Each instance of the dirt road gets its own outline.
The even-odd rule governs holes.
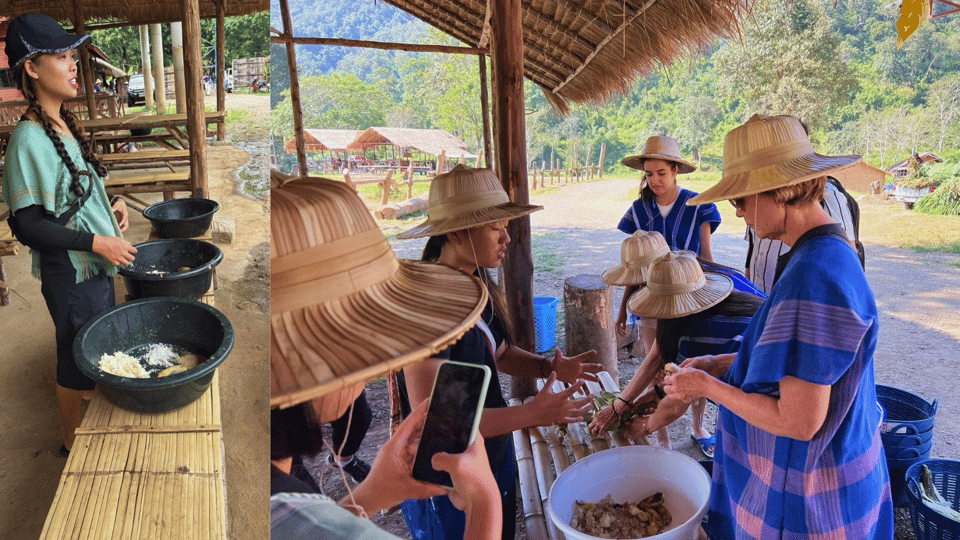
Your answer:
[[[234,327],[237,338],[233,351],[220,368],[221,402],[230,539],[259,540],[268,538],[267,475],[269,414],[269,355],[268,351],[269,267],[268,200],[245,195],[242,185],[252,181],[236,177],[239,170],[262,176],[265,185],[269,162],[264,150],[253,155],[232,145],[209,145],[208,156],[210,196],[221,204],[218,216],[234,218],[236,229],[233,243],[219,245],[225,256],[217,271],[220,284],[215,297],[216,307],[226,315]],[[65,461],[57,452],[62,440],[54,392],[55,351],[53,326],[40,293],[39,282],[29,274],[30,256],[25,248],[17,257],[3,257],[10,283],[15,291],[10,306],[0,307],[0,380],[6,398],[0,428],[4,436],[0,456],[0,484],[6,496],[0,511],[0,538],[37,539],[55,493]],[[266,129],[255,127],[269,112],[269,96],[247,96],[228,94],[227,107],[250,110],[228,126],[228,139],[249,148],[266,148]],[[126,237],[135,243],[147,240],[151,224],[134,211]],[[147,195],[147,202],[160,201],[160,195]]]

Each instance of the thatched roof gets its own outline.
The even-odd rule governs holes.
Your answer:
[[[391,145],[403,149],[415,149],[425,154],[439,156],[444,150],[447,157],[453,158],[462,156],[468,158],[476,158],[477,156],[471,153],[466,143],[444,130],[434,130],[403,128],[371,127],[362,133],[348,146],[348,150],[355,151],[363,151],[371,147],[379,145]]]
[[[73,21],[76,14],[75,5],[79,6],[81,15],[89,26],[99,23],[111,23],[115,22],[133,25],[174,22],[183,20],[182,0],[76,0],[72,1],[58,0],[0,0],[0,13],[11,18],[30,13],[44,14],[64,23],[67,28],[73,27]],[[225,0],[225,16],[243,15],[270,10],[269,0]],[[214,0],[200,0],[200,19],[216,17],[216,12]]]
[[[98,66],[100,70],[104,71],[108,76],[120,78],[127,77],[127,74],[123,71],[110,64],[110,63],[100,58],[94,56],[92,59]]]
[[[736,33],[738,20],[754,0],[522,0],[525,76],[542,88],[549,101],[561,110],[566,110],[568,102],[599,101],[617,92],[625,92],[637,77],[686,53],[698,51],[716,36],[731,36]],[[479,46],[484,32],[488,0],[384,0],[471,46]]]
[[[349,144],[354,141],[361,132],[361,130],[306,129],[304,129],[304,139],[306,148],[306,152],[313,153],[324,151],[343,151],[347,150]],[[296,152],[296,136],[285,143],[284,150],[286,153],[291,154]]]
[[[909,168],[908,165],[910,158],[897,163],[886,169],[886,171],[897,176],[898,171],[902,173],[907,172]],[[944,159],[930,152],[920,152],[918,155],[924,165],[928,163],[941,163]]]

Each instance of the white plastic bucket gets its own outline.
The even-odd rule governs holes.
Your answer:
[[[569,525],[576,500],[597,503],[609,494],[616,503],[637,502],[657,492],[663,493],[666,506],[672,516],[672,523],[660,534],[646,538],[662,540],[696,540],[699,526],[708,508],[712,480],[699,463],[687,455],[658,447],[644,446],[630,446],[610,449],[589,456],[573,464],[559,475],[550,490],[547,514],[568,540],[593,540],[597,538],[575,530]]]

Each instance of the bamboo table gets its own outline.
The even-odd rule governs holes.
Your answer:
[[[626,446],[635,444],[618,432],[608,432],[602,435],[592,435],[584,422],[567,425],[567,436],[561,438],[557,426],[526,428],[513,432],[520,488],[519,493],[524,511],[524,521],[528,537],[532,540],[565,540],[565,535],[545,516],[550,489],[557,476],[573,463],[590,455],[614,447]],[[606,391],[619,395],[619,388],[608,372],[599,372],[600,384],[587,381],[587,391],[593,395]],[[564,383],[556,380],[553,391],[562,391],[565,387]],[[698,533],[700,540],[708,540],[701,527]],[[511,406],[521,404],[514,398],[508,401]],[[538,383],[538,391],[543,385],[542,378]],[[580,393],[574,398],[581,398],[586,394]]]
[[[114,406],[99,390],[95,392],[76,436],[74,445],[63,471],[58,489],[42,530],[41,540],[138,540],[227,540],[227,528],[222,431],[219,392],[219,377],[216,372],[209,388],[198,400],[178,410],[155,414],[131,412]],[[212,293],[200,300],[212,304]]]

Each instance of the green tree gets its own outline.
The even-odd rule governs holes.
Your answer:
[[[849,67],[839,55],[839,40],[822,5],[812,0],[798,0],[786,3],[778,0],[762,0],[752,15],[744,21],[742,31],[743,43],[730,43],[717,53],[717,70],[725,75],[722,90],[728,98],[739,99],[747,111],[771,114],[792,114],[804,120],[813,130],[829,129],[839,120],[841,108],[848,103],[855,88],[855,81]]]

